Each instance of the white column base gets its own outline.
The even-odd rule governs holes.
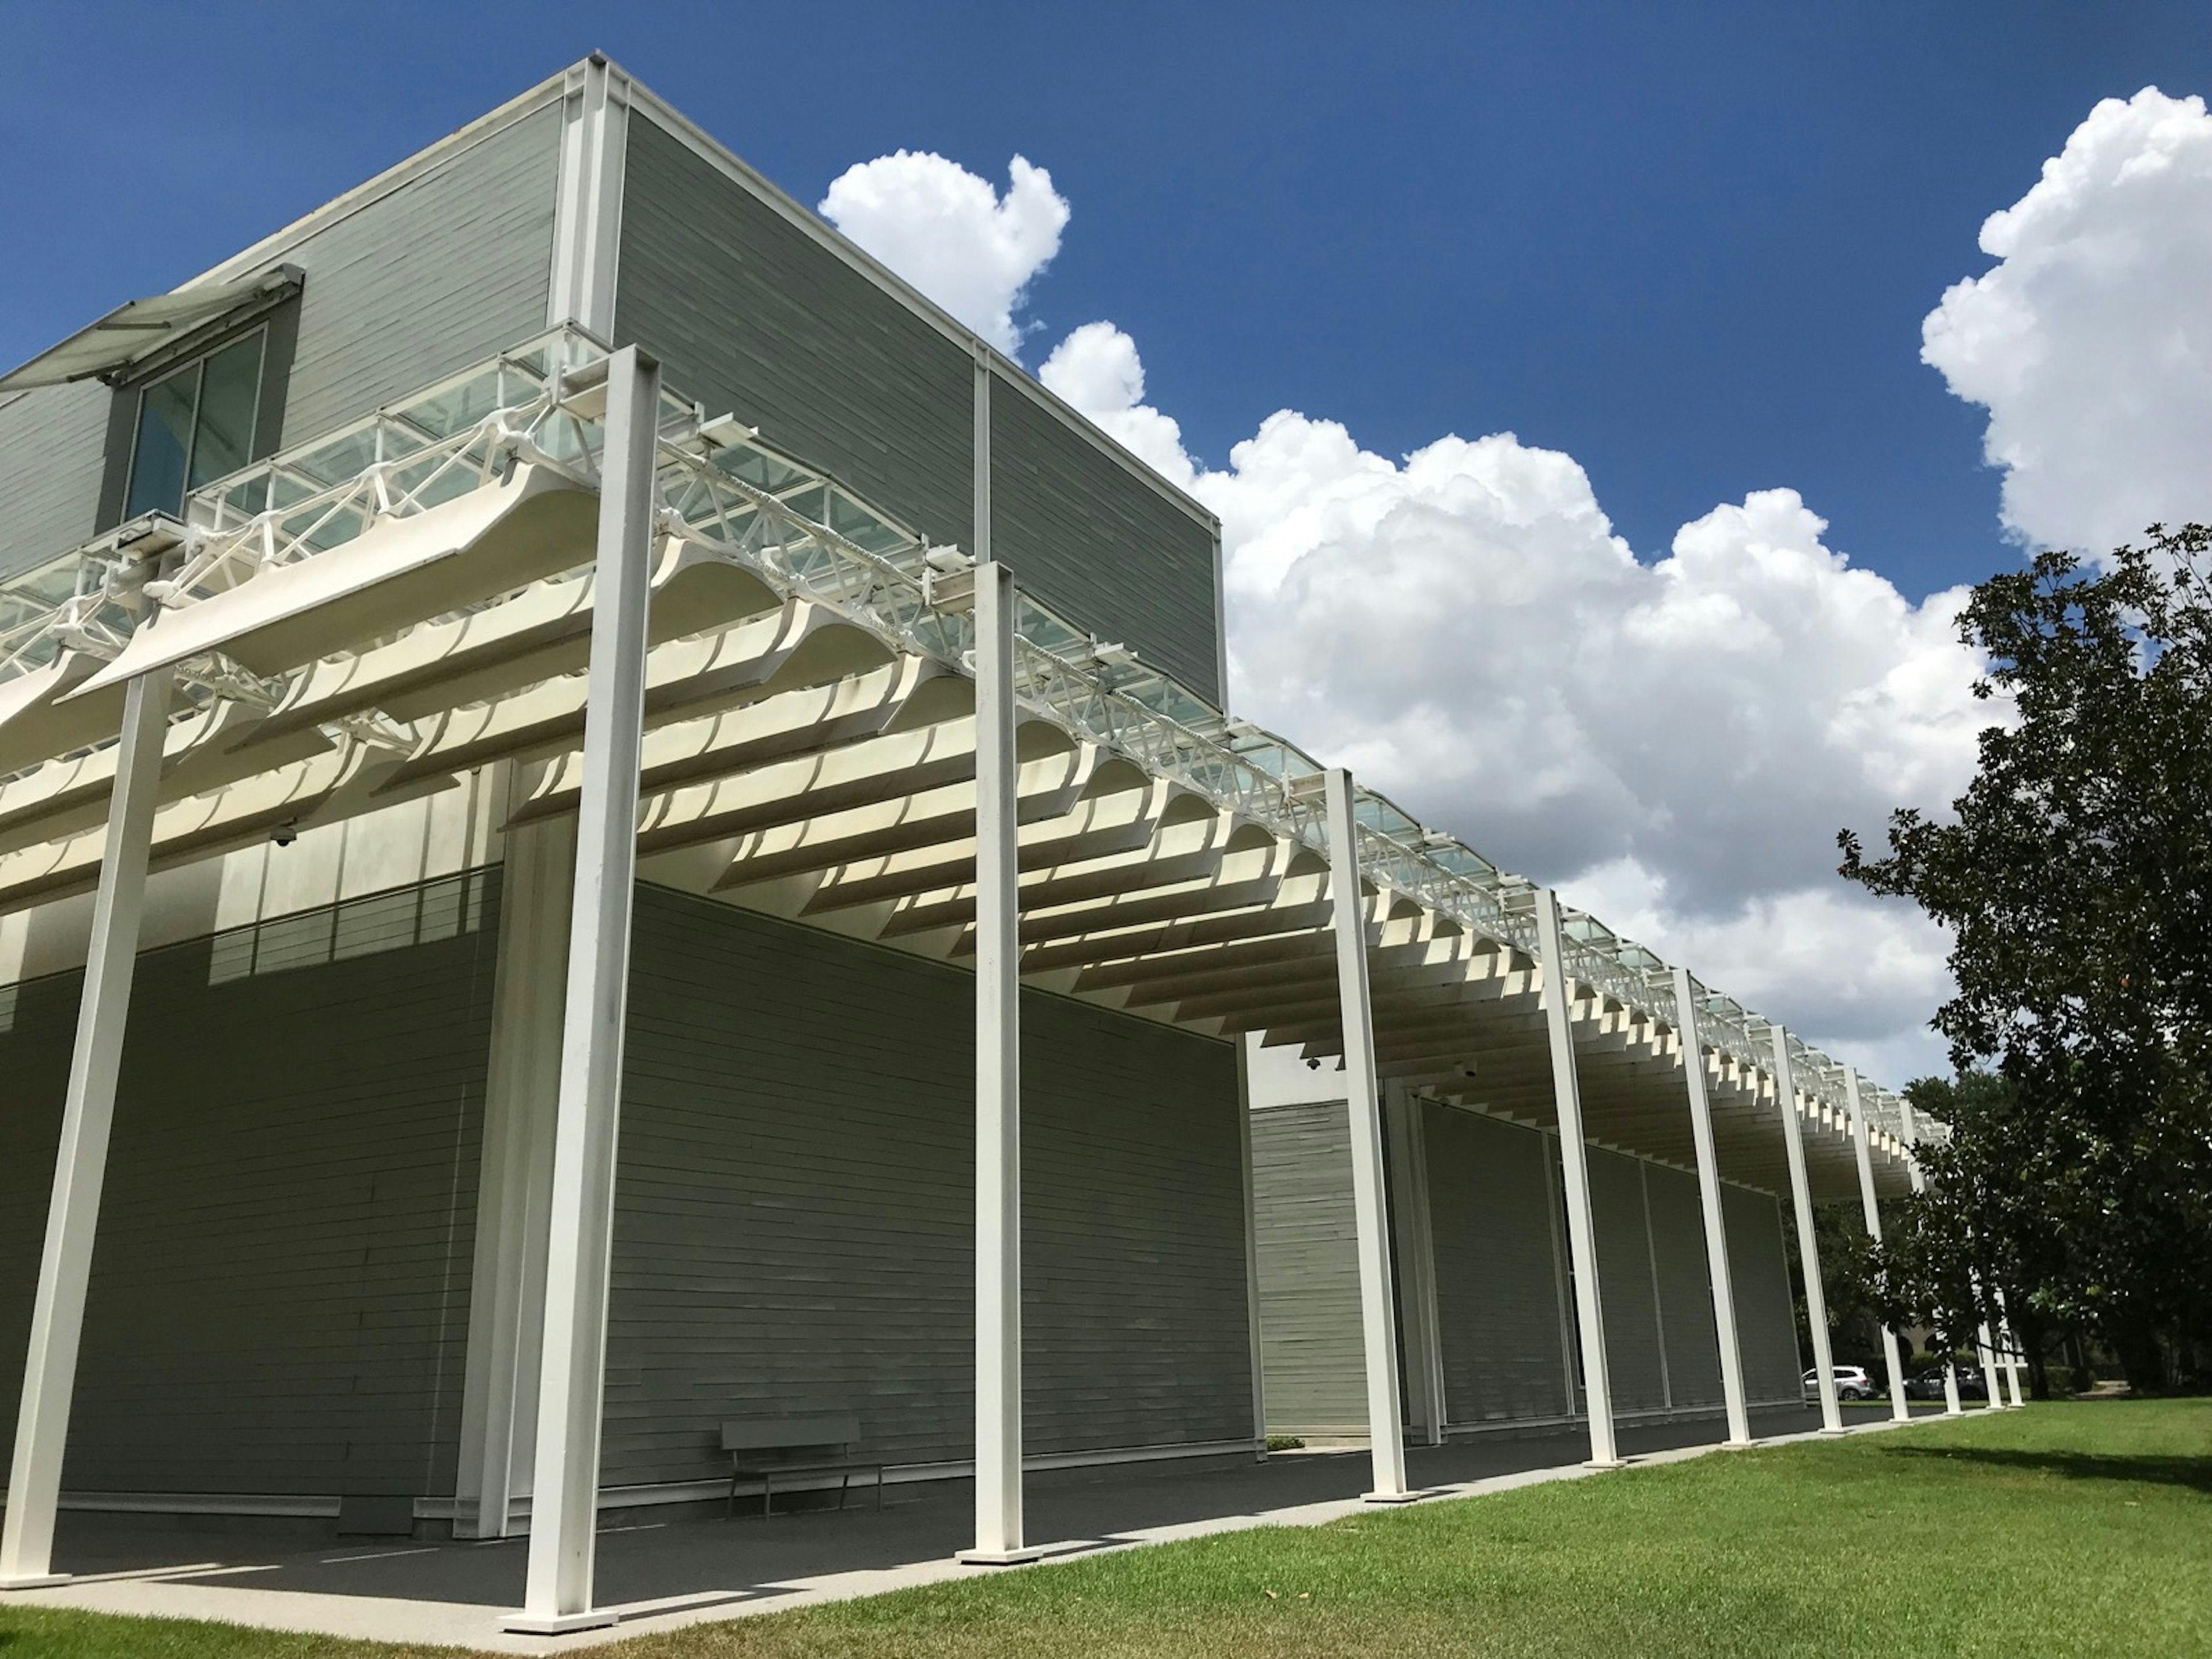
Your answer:
[[[1720,1449],[1725,1450],[1745,1450],[1755,1448],[1759,1443],[1753,1438],[1726,1440],[1720,1443]]]
[[[1425,1491],[1408,1490],[1395,1492],[1372,1491],[1361,1494],[1361,1502],[1376,1504],[1401,1504],[1417,1502],[1429,1495]]]
[[[37,1589],[61,1585],[73,1581],[74,1575],[64,1573],[47,1573],[38,1575],[0,1577],[0,1592]]]
[[[1005,1566],[1018,1565],[1035,1561],[1042,1558],[1046,1552],[1040,1547],[1026,1547],[1005,1551],[969,1549],[958,1552],[954,1559],[960,1565],[987,1566]]]
[[[1830,1426],[1825,1425],[1816,1431],[1823,1437],[1842,1437],[1850,1433],[1852,1430],[1844,1426]]]
[[[509,1633],[556,1636],[607,1628],[619,1623],[619,1613],[604,1609],[592,1609],[568,1614],[539,1615],[516,1613],[501,1620],[501,1630]]]

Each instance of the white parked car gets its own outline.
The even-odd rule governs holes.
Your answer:
[[[1877,1390],[1875,1381],[1866,1370],[1859,1366],[1838,1365],[1832,1368],[1838,1397],[1847,1401],[1875,1399]],[[1803,1373],[1802,1384],[1805,1397],[1809,1401],[1818,1398],[1818,1369],[1809,1369]]]

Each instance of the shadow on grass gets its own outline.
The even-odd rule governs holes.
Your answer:
[[[2212,1496],[2212,1458],[2150,1455],[2133,1455],[1978,1447],[1893,1446],[1884,1449],[1891,1455],[1921,1460],[1956,1462],[2014,1470],[2051,1473],[2070,1478],[2180,1486]]]

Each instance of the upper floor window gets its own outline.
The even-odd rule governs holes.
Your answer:
[[[142,386],[124,518],[156,511],[179,516],[188,492],[249,464],[258,416],[267,330],[259,328]]]

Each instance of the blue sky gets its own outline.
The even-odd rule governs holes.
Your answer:
[[[113,302],[180,280],[598,46],[810,204],[847,165],[899,147],[933,149],[998,179],[1017,150],[1048,168],[1075,216],[1034,305],[1046,341],[1093,317],[1110,317],[1142,342],[1152,400],[1177,415],[1192,452],[1213,463],[1277,406],[1328,411],[1386,454],[1451,433],[1509,431],[1578,458],[1621,532],[1648,558],[1711,502],[1787,482],[1832,521],[1828,540],[1917,597],[2011,557],[1996,524],[1997,478],[1979,463],[1981,418],[1917,361],[1920,321],[1950,283],[1987,266],[1974,242],[1983,216],[2017,198],[2095,100],[2155,82],[2177,94],[2212,85],[2212,14],[2203,5],[1852,6],[894,7],[816,3],[805,7],[11,7],[12,96],[0,110],[6,224],[20,256],[0,265],[0,357],[17,362]]]

